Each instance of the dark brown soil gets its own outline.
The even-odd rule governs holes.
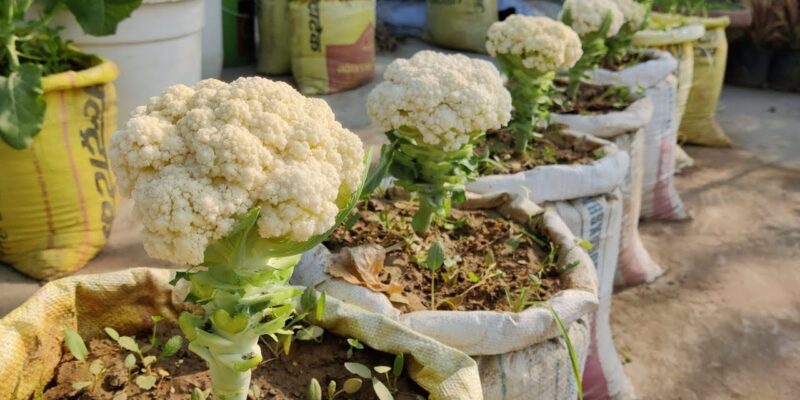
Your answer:
[[[156,387],[148,391],[143,391],[130,380],[122,363],[128,352],[123,350],[113,341],[108,338],[97,338],[86,341],[91,353],[86,363],[75,360],[69,351],[65,351],[53,380],[45,391],[43,399],[189,399],[193,388],[211,389],[211,382],[206,363],[184,347],[175,356],[159,361],[153,369],[162,376]],[[308,385],[312,377],[319,381],[324,393],[329,382],[334,379],[340,389],[347,379],[357,377],[344,368],[344,362],[357,362],[369,367],[393,365],[394,356],[376,351],[367,347],[362,350],[354,350],[352,359],[347,358],[348,343],[345,338],[340,338],[326,332],[319,343],[312,341],[295,341],[288,357],[281,351],[273,351],[263,341],[261,347],[265,361],[254,370],[251,387],[258,387],[259,397],[254,397],[252,392],[248,399],[305,400]],[[100,358],[108,368],[102,379],[91,389],[76,393],[71,384],[88,379],[88,364]],[[404,374],[397,382],[398,391],[395,395],[396,400],[415,400],[427,397],[426,392]],[[370,382],[362,379],[363,385],[360,391],[353,395],[340,395],[336,398],[359,400],[371,400],[376,398]],[[164,340],[181,332],[175,326],[158,335]],[[273,348],[278,349],[271,340],[265,338]],[[381,380],[386,384],[386,379],[381,374]],[[140,346],[145,342],[139,341]]]
[[[531,238],[536,232],[530,233],[519,224],[504,218],[497,212],[489,210],[463,210],[453,209],[447,221],[434,222],[424,237],[416,236],[410,225],[411,217],[416,210],[416,204],[408,200],[392,200],[375,196],[359,206],[359,220],[351,227],[340,226],[325,244],[334,252],[342,248],[374,243],[387,249],[387,255],[380,278],[385,283],[400,284],[406,303],[390,297],[396,307],[405,312],[432,309],[431,292],[432,272],[423,266],[432,243],[439,241],[445,246],[445,265],[437,272],[434,286],[435,308],[443,310],[478,310],[515,311],[506,296],[506,289],[515,301],[523,288],[530,288],[529,301],[544,300],[560,289],[556,259],[548,258],[550,242],[538,237]],[[538,288],[532,288],[532,274],[542,283]]]
[[[636,100],[625,86],[601,85],[582,83],[579,88],[575,99],[568,99],[565,94],[566,82],[560,80],[556,80],[555,85],[557,89],[554,94],[554,103],[549,110],[554,113],[567,114],[601,114],[623,110]]]
[[[621,60],[617,60],[612,63],[609,59],[604,59],[601,67],[608,70],[615,71],[619,71],[649,60],[652,59],[642,52],[627,52]]]
[[[583,140],[573,140],[561,133],[565,125],[553,124],[543,133],[543,137],[535,140],[529,144],[528,150],[524,155],[514,150],[514,134],[508,127],[488,132],[484,141],[477,145],[476,153],[480,156],[484,156],[488,150],[490,161],[485,161],[480,164],[480,175],[511,174],[532,169],[539,166],[560,164],[565,165],[581,165],[590,163],[595,160],[604,156],[596,144]]]

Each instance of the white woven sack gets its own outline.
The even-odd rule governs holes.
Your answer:
[[[607,232],[619,232],[623,222],[623,193],[616,189],[612,194],[557,202],[547,205],[557,211],[572,232],[593,244],[589,254],[595,264],[598,277],[598,295],[601,306],[592,314],[590,322],[590,347],[583,374],[584,399],[604,399],[627,400],[636,398],[634,389],[624,370],[614,344],[610,323],[610,308],[620,243],[621,235],[606,235]]]
[[[487,311],[421,311],[402,314],[392,306],[386,296],[333,278],[324,271],[331,254],[322,245],[304,255],[294,272],[291,283],[313,287],[343,301],[396,319],[413,330],[464,352],[477,358],[485,398],[493,400],[528,400],[533,392],[542,398],[572,400],[577,394],[568,355],[560,339],[561,333],[549,310],[543,307],[531,307],[519,313]],[[591,258],[579,245],[578,240],[552,210],[543,210],[522,196],[511,196],[504,194],[489,196],[471,194],[467,206],[482,208],[496,208],[504,214],[518,221],[528,221],[530,217],[543,212],[542,226],[546,235],[559,245],[559,260],[563,263],[578,262],[578,266],[561,276],[563,290],[547,301],[569,329],[570,337],[580,360],[585,359],[588,346],[588,329],[586,318],[598,304],[596,276]]]
[[[645,248],[639,234],[638,227],[642,202],[643,181],[646,169],[645,156],[645,138],[644,127],[651,121],[653,110],[652,103],[647,96],[636,101],[622,111],[603,114],[557,114],[553,116],[554,120],[569,126],[612,141],[622,150],[630,155],[631,161],[622,186],[624,215],[622,225],[616,286],[628,286],[652,281],[663,273],[663,269],[654,262]]]
[[[568,200],[609,193],[622,183],[629,165],[629,155],[608,141],[596,138],[575,128],[564,132],[565,136],[571,137],[574,141],[584,141],[603,149],[605,156],[588,164],[582,165],[547,165],[514,174],[483,176],[468,184],[467,190],[474,193],[485,195],[501,193],[512,193],[527,196],[530,201],[539,204],[550,201]]]
[[[678,67],[677,61],[668,52],[650,49],[646,53],[652,59],[619,71],[597,69],[592,74],[591,81],[598,84],[625,85],[634,91],[643,86],[653,105],[653,117],[645,129],[645,164],[642,201],[641,217],[646,219],[681,220],[689,217],[674,186],[673,180],[675,164],[675,148],[677,144],[677,131],[680,120],[678,116],[677,81],[673,73]]]

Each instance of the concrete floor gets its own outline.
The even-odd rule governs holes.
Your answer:
[[[686,148],[698,163],[677,179],[678,188],[695,219],[681,223],[643,223],[642,235],[654,258],[668,270],[656,283],[623,291],[615,296],[612,320],[619,350],[630,361],[625,365],[642,399],[795,399],[800,389],[800,294],[800,106],[800,95],[726,87],[720,103],[719,120],[737,146],[732,149]],[[77,274],[94,273],[144,265],[168,268],[168,264],[148,258],[140,246],[139,225],[131,218],[131,203],[123,200],[108,247]],[[368,146],[375,146],[383,140],[379,129],[370,123],[362,105],[367,88],[325,97],[343,124],[357,132]],[[39,288],[40,284],[0,264],[0,317],[23,302]],[[378,57],[378,75],[392,58],[409,56],[411,50],[402,46],[399,54]],[[226,78],[253,73],[251,68],[226,71]]]

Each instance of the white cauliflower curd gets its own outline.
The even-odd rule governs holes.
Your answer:
[[[610,15],[610,25],[605,37],[611,37],[616,35],[626,20],[619,8],[613,0],[566,0],[563,6],[562,13],[559,18],[562,19],[563,14],[566,10],[570,10],[571,22],[570,26],[581,36],[584,36],[599,31],[606,15]]]
[[[617,6],[623,15],[624,21],[627,25],[628,29],[635,31],[639,30],[644,23],[647,12],[647,8],[634,0],[612,0]]]
[[[340,194],[358,188],[363,171],[363,147],[358,137],[335,121],[332,111],[323,100],[304,97],[287,84],[257,77],[239,79],[230,84],[212,79],[201,81],[193,87],[175,85],[135,110],[124,128],[111,137],[110,156],[122,193],[135,199],[134,213],[144,224],[144,247],[151,256],[177,263],[196,265],[203,261],[204,250],[210,242],[228,234],[239,216],[254,207],[262,207],[258,228],[260,237],[303,241],[328,230],[335,222]]]
[[[504,55],[518,57],[524,67],[542,73],[572,67],[582,55],[582,51],[580,39],[576,32],[562,22],[543,17],[533,17],[518,15],[511,15],[506,20],[492,24],[487,33],[486,49],[491,56]]]
[[[468,142],[475,134],[502,127],[510,120],[511,99],[496,68],[490,62],[469,58],[461,54],[448,55],[431,51],[420,51],[409,59],[398,59],[389,64],[384,74],[384,80],[368,96],[367,109],[371,118],[385,130],[405,128],[418,131],[426,144],[438,146],[447,151],[456,150]]]

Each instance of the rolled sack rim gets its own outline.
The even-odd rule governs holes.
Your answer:
[[[662,50],[649,48],[642,53],[649,59],[618,71],[613,71],[602,68],[598,68],[592,71],[589,81],[594,84],[611,85],[623,85],[628,87],[632,91],[638,90],[640,86],[646,89],[654,86],[663,80],[678,69],[678,62],[669,52]]]
[[[698,22],[663,30],[658,30],[650,29],[642,30],[634,34],[632,41],[633,45],[638,46],[662,46],[692,42],[701,38],[705,33],[705,26]]]
[[[418,311],[407,313],[400,313],[383,294],[333,278],[323,270],[331,253],[321,245],[306,254],[297,266],[292,280],[293,284],[306,284],[325,291],[330,297],[356,299],[356,306],[396,319],[413,330],[473,356],[501,354],[521,350],[561,335],[561,331],[548,308],[540,306],[531,306],[519,313],[494,311]],[[559,244],[559,259],[563,266],[577,261],[578,266],[563,273],[560,277],[563,289],[546,301],[567,327],[592,312],[598,304],[597,276],[591,258],[555,211],[541,208],[523,196],[505,193],[486,196],[468,192],[467,208],[496,208],[503,214],[519,223],[528,224],[530,216],[542,214],[540,227],[552,241]]]
[[[546,165],[513,174],[483,176],[468,184],[466,191],[485,196],[490,196],[505,193],[510,193],[526,197],[532,202],[538,204],[551,201],[561,201],[606,194],[623,184],[630,162],[630,158],[627,152],[621,150],[612,142],[589,134],[570,129],[564,132],[565,135],[596,144],[606,153],[603,157],[583,165]]]
[[[63,90],[76,89],[98,85],[109,83],[115,81],[119,75],[119,69],[113,61],[106,59],[100,58],[101,62],[91,67],[78,71],[66,71],[42,77],[42,86],[45,93]]]
[[[611,139],[619,135],[644,128],[649,124],[652,119],[654,111],[654,106],[651,99],[646,96],[642,96],[623,110],[619,111],[614,111],[602,114],[590,114],[586,115],[576,114],[552,114],[554,120],[559,123],[564,124],[577,131],[582,132],[605,139]]]

